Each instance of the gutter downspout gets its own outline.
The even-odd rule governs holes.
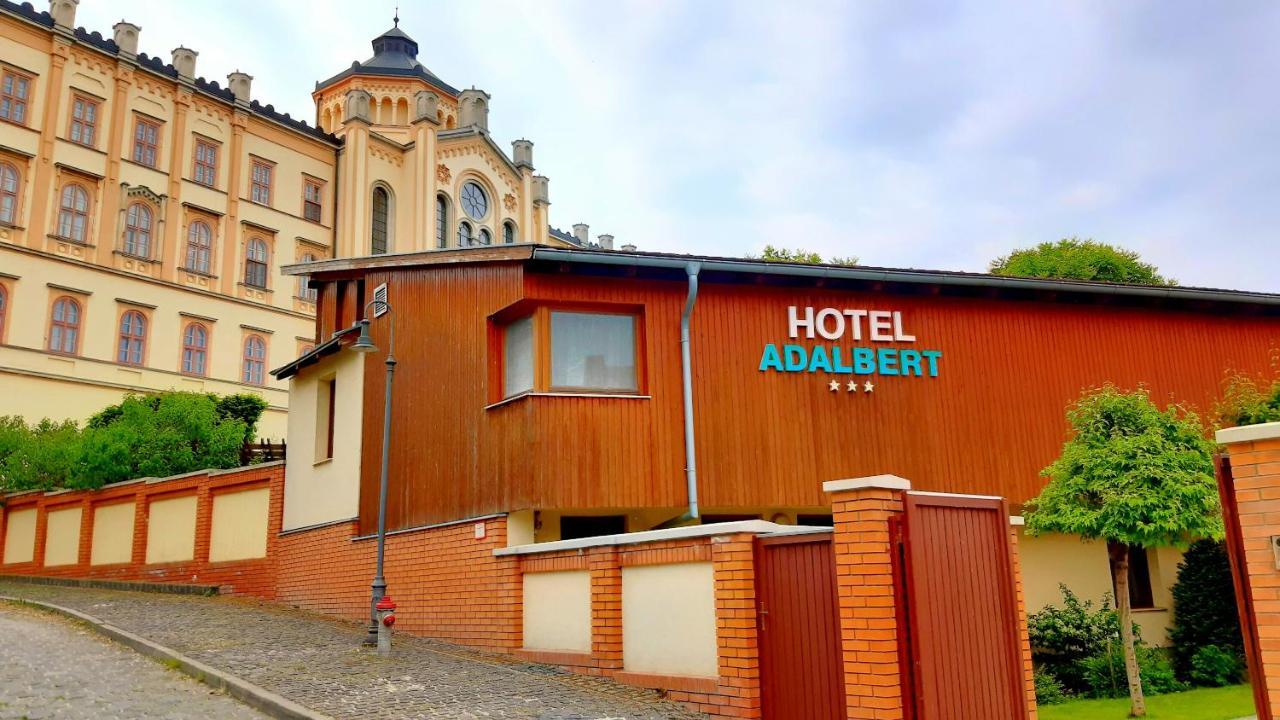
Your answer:
[[[699,518],[697,472],[692,384],[691,352],[690,347],[690,320],[696,302],[698,291],[698,278],[701,267],[700,262],[690,262],[685,265],[688,281],[688,290],[686,304],[681,316],[680,329],[681,361],[685,455],[685,467],[688,508],[686,512],[661,524],[657,528],[665,528],[681,525]]]

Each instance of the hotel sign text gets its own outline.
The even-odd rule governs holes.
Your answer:
[[[792,342],[779,345],[772,343],[764,345],[759,367],[761,372],[814,373],[879,376],[938,377],[942,355],[940,350],[899,346],[916,343],[915,335],[907,334],[901,311],[801,307],[789,306],[788,311],[788,331]]]

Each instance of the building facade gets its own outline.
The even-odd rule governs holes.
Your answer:
[[[1112,383],[1211,412],[1227,372],[1266,373],[1280,342],[1280,297],[1260,294],[1037,281],[968,274],[796,266],[668,255],[527,247],[459,250],[384,258],[340,259],[292,269],[318,284],[318,333],[328,341],[277,372],[292,383],[283,527],[288,531],[355,520],[361,535],[376,525],[382,430],[385,344],[392,326],[399,341],[391,428],[388,528],[407,529],[504,514],[512,544],[545,542],[687,524],[757,519],[792,525],[829,525],[832,511],[820,488],[824,481],[889,473],[909,479],[917,490],[1003,496],[1017,514],[1045,483],[1039,472],[1057,456],[1068,433],[1063,410],[1086,389]],[[1030,611],[1060,601],[1059,582],[1098,602],[1112,587],[1105,544],[1048,535],[1023,542],[1025,591]],[[1135,602],[1149,641],[1163,642],[1179,555],[1176,550],[1141,553]],[[393,311],[371,323],[377,354],[351,353],[358,297],[383,287]]]
[[[570,234],[548,228],[548,178],[534,174],[531,141],[516,140],[509,157],[486,131],[490,96],[481,90],[455,90],[416,61],[417,44],[397,26],[374,40],[374,56],[315,86],[316,124],[301,122],[252,97],[252,76],[236,71],[222,85],[197,76],[197,51],[178,46],[168,62],[138,52],[140,27],[122,20],[109,38],[74,26],[78,0],[53,0],[47,12],[0,0],[0,376],[6,388],[0,414],[81,420],[127,393],[172,389],[260,393],[270,404],[258,432],[265,438],[283,437],[289,393],[265,371],[288,362],[315,344],[315,291],[279,268],[315,260],[466,245],[536,243],[570,246],[591,245],[585,224]]]

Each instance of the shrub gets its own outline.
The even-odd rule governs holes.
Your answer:
[[[1006,256],[998,258],[990,264],[990,272],[996,275],[1152,285],[1176,285],[1176,281],[1161,276],[1155,266],[1142,261],[1136,252],[1119,248],[1092,240],[1081,240],[1077,238],[1068,238],[1053,242],[1044,242],[1034,247],[1017,250]]]
[[[1197,682],[1192,678],[1193,658],[1202,648],[1217,647],[1239,656],[1244,652],[1228,553],[1222,543],[1205,540],[1191,544],[1178,568],[1177,579],[1172,589],[1173,605],[1173,622],[1170,630],[1171,652],[1174,669],[1180,680]]]
[[[1079,662],[1080,672],[1088,687],[1082,694],[1094,698],[1117,698],[1129,696],[1122,646],[1117,642],[1095,655]],[[1135,649],[1144,694],[1155,695],[1185,690],[1187,686],[1176,678],[1168,660],[1162,651],[1139,644]]]
[[[1208,645],[1198,649],[1191,658],[1189,676],[1191,682],[1199,686],[1220,687],[1241,682],[1246,673],[1244,658],[1236,648]]]
[[[1066,691],[1074,694],[1087,692],[1090,688],[1080,665],[1081,661],[1105,651],[1108,646],[1119,642],[1119,623],[1117,613],[1111,608],[1109,596],[1104,598],[1100,607],[1096,609],[1092,601],[1081,601],[1077,595],[1064,585],[1059,585],[1064,599],[1061,607],[1051,606],[1029,616],[1028,621],[1029,635],[1035,666],[1055,677]]]
[[[1038,705],[1047,705],[1060,704],[1070,699],[1060,682],[1050,672],[1043,670],[1036,670],[1034,674],[1035,694]]]
[[[1224,384],[1222,397],[1215,407],[1219,427],[1228,427],[1250,425],[1280,421],[1280,379],[1275,380],[1269,387],[1260,387],[1259,382],[1252,377],[1242,374],[1234,374],[1227,377]]]

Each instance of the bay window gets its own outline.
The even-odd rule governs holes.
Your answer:
[[[641,353],[642,321],[639,312],[629,309],[615,310],[539,307],[524,315],[498,323],[498,337],[501,347],[501,373],[493,378],[501,387],[500,398],[508,398],[531,392],[639,395],[642,389]]]

